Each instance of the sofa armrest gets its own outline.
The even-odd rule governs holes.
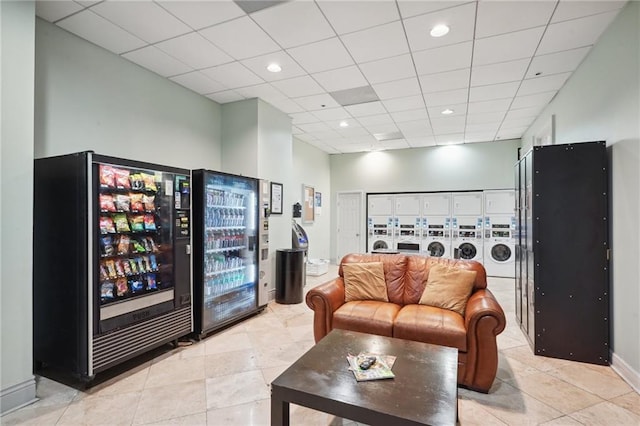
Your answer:
[[[466,374],[463,381],[469,388],[487,393],[494,380],[497,371],[498,355],[496,336],[502,332],[506,325],[506,318],[503,310],[493,294],[487,289],[481,289],[474,292],[469,299],[465,311],[465,326],[467,330],[467,365]]]
[[[330,281],[315,287],[308,291],[306,297],[306,303],[314,312],[314,336],[316,343],[332,330],[332,324],[333,314],[339,307],[345,303],[345,295],[344,282],[342,277],[338,277]]]

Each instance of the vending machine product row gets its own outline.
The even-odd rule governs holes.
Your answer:
[[[46,371],[48,367],[71,374],[84,380],[92,380],[95,374],[151,349],[175,340],[193,331],[191,285],[190,236],[190,171],[176,168],[82,152],[73,154],[34,160],[34,361],[37,369]]]
[[[261,199],[257,179],[218,172],[203,170],[193,170],[194,260],[195,334],[200,337],[231,323],[260,311],[265,307],[267,301],[259,298],[259,231]]]

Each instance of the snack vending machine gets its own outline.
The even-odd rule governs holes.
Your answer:
[[[258,258],[259,250],[258,231],[259,225],[259,211],[262,202],[259,192],[257,179],[218,172],[203,170],[193,170],[194,241],[194,262],[195,334],[200,337],[233,322],[261,311],[265,306],[259,304],[258,296],[259,266]]]
[[[151,349],[176,340],[193,332],[191,290],[190,243],[190,171],[176,168],[82,152],[63,156],[36,159],[34,166],[34,276],[33,286],[34,320],[34,360],[36,369],[46,375],[49,367],[54,370],[69,373],[84,380],[92,380],[95,374]]]

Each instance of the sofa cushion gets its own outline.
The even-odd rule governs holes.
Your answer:
[[[473,287],[476,275],[476,271],[469,271],[443,265],[432,265],[429,271],[425,288],[418,304],[438,307],[451,310],[464,316],[465,308]]]
[[[372,300],[387,302],[388,300],[385,281],[383,265],[381,262],[371,262],[369,263],[355,263],[343,265],[345,292],[345,301]]]
[[[445,346],[454,347],[463,352],[467,352],[467,339],[464,321],[462,316],[452,311],[436,307],[424,305],[406,305],[400,310],[395,319],[393,329],[393,337],[433,344]]]
[[[382,262],[384,267],[385,280],[387,288],[387,294],[390,302],[400,305],[404,305],[404,278],[407,265],[407,260],[408,256],[393,254],[372,254],[355,253],[346,255],[342,258],[339,269],[339,275],[344,278],[343,266],[346,264],[368,262]]]
[[[354,301],[352,302],[347,302],[341,306],[334,312],[332,322],[332,328],[355,331],[392,337],[394,320],[401,308],[400,306],[389,302],[369,301]]]

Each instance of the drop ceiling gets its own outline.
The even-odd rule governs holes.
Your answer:
[[[502,140],[519,138],[565,83],[627,1],[545,1],[456,1],[382,0],[366,1],[311,0],[289,1],[111,1],[37,1],[37,16],[220,104],[258,97],[291,116],[293,136],[332,154]],[[446,24],[451,29],[447,35],[435,39],[428,34],[436,24]],[[267,70],[267,65],[276,62],[282,69],[277,74]]]

